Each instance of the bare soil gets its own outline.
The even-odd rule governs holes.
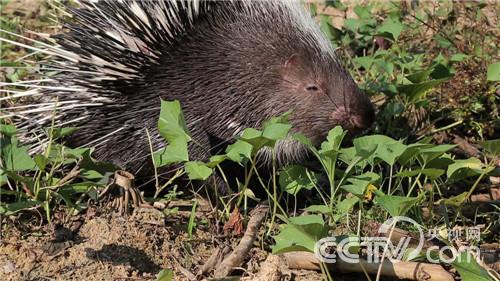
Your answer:
[[[195,239],[189,239],[185,227],[185,221],[181,216],[167,221],[161,212],[153,209],[141,209],[134,212],[131,216],[123,217],[115,213],[96,214],[92,209],[85,215],[74,217],[62,226],[42,229],[31,233],[25,233],[21,230],[10,225],[4,226],[3,237],[0,248],[0,280],[44,280],[48,279],[67,280],[155,280],[157,273],[164,268],[171,268],[175,270],[179,280],[185,279],[180,272],[182,268],[194,269],[209,257],[215,245],[210,233],[198,226]]]
[[[128,216],[121,216],[113,212],[100,213],[90,208],[85,214],[66,218],[64,223],[53,222],[52,226],[46,225],[41,227],[21,225],[8,222],[9,218],[3,218],[2,237],[0,244],[0,280],[155,280],[161,269],[169,268],[174,270],[176,280],[189,280],[193,278],[217,248],[227,246],[231,249],[238,241],[237,237],[214,235],[217,231],[210,226],[201,224],[203,218],[197,218],[198,223],[192,238],[188,238],[187,230],[188,217],[181,215],[167,216],[155,209],[138,209]],[[267,257],[267,252],[257,246],[252,249],[243,269],[235,273],[251,281],[253,275],[259,271],[260,265]],[[281,280],[321,280],[321,274],[316,272],[290,270],[283,273]],[[196,279],[204,279],[202,275]],[[18,223],[20,218],[15,218]],[[59,220],[56,216],[55,221]]]

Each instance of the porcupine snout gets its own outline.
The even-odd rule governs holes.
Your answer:
[[[375,112],[374,107],[369,98],[362,92],[358,89],[351,91],[346,99],[343,106],[338,107],[332,114],[332,118],[334,122],[342,126],[346,130],[348,131],[349,136],[356,136],[360,134],[371,126],[375,120]]]
[[[375,112],[374,107],[369,98],[365,94],[361,93],[356,96],[357,100],[352,99],[349,106],[350,108],[350,113],[348,116],[348,120],[351,124],[353,128],[353,132],[359,133],[371,127],[371,126],[375,120]]]

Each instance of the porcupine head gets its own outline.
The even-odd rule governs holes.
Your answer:
[[[81,8],[71,9],[72,21],[66,26],[69,31],[58,36],[59,51],[75,59],[67,64],[69,68],[90,73],[62,72],[54,78],[60,83],[85,90],[67,95],[64,91],[56,93],[60,101],[77,99],[80,104],[98,104],[94,106],[76,106],[65,112],[60,119],[78,116],[80,128],[68,142],[73,146],[92,144],[95,148],[93,156],[102,160],[110,161],[133,173],[152,176],[153,172],[150,157],[150,148],[145,130],[149,129],[154,151],[167,145],[156,130],[159,111],[160,99],[180,101],[193,142],[190,146],[190,160],[207,160],[212,154],[225,151],[222,144],[230,143],[247,127],[258,128],[267,119],[290,111],[291,133],[300,132],[317,145],[324,140],[328,131],[338,125],[355,134],[369,127],[374,119],[374,110],[367,96],[362,93],[336,56],[330,43],[300,2],[284,1],[219,1],[215,2],[155,1],[126,1],[83,1]],[[276,159],[282,164],[300,162],[308,152],[306,148],[290,139],[276,143]]]

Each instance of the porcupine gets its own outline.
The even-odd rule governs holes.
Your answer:
[[[160,100],[180,100],[190,133],[195,141],[189,147],[190,159],[205,160],[224,149],[223,145],[231,142],[244,128],[261,126],[263,121],[291,110],[289,119],[293,132],[301,132],[316,144],[323,140],[330,129],[339,124],[354,134],[370,126],[374,119],[374,110],[369,98],[362,93],[336,56],[330,43],[301,3],[287,0],[269,1],[132,1],[83,0],[78,8],[67,8],[73,18],[64,25],[66,32],[55,36],[56,46],[45,45],[39,50],[54,56],[52,63],[58,72],[32,93],[43,96],[35,107],[23,107],[7,109],[8,115],[17,120],[20,130],[31,131],[50,125],[55,107],[55,126],[76,126],[80,128],[66,142],[71,146],[94,146],[94,158],[111,162],[133,173],[145,176],[153,175],[149,143],[144,129],[151,131],[151,141],[155,151],[167,145],[156,129]],[[306,147],[292,140],[283,140],[276,144],[276,159],[279,164],[301,162],[307,153]]]

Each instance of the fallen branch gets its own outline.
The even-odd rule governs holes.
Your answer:
[[[480,157],[481,155],[481,153],[478,148],[477,148],[468,142],[468,141],[461,137],[456,135],[453,135],[454,139],[453,138],[453,143],[455,143],[459,149],[460,149],[469,157]]]
[[[389,237],[389,233],[379,233],[379,230],[382,224],[374,221],[369,221],[363,229],[367,234],[367,236],[372,237],[383,237],[390,238],[391,242],[396,245],[403,239],[410,239],[408,246],[416,247],[419,243],[419,235],[416,233],[412,233],[408,231],[395,227],[392,233],[392,237]],[[436,244],[431,241],[427,240],[424,243],[423,248],[426,249],[432,246],[436,246]]]
[[[268,211],[270,207],[266,204],[262,204],[258,206],[250,213],[251,217],[248,223],[247,228],[240,242],[230,255],[224,259],[216,268],[213,275],[217,278],[226,277],[232,272],[234,268],[242,266],[244,260],[247,256],[249,252],[252,247],[257,235],[258,230]]]
[[[434,281],[452,281],[454,280],[453,276],[439,265],[416,262],[402,262],[392,263],[391,261],[385,260],[381,267],[381,276],[388,278],[400,279]],[[335,263],[328,263],[327,266],[330,271],[348,273],[362,273],[365,271],[369,274],[373,275],[377,274],[380,263],[368,263],[365,259],[360,259],[358,263],[350,263],[337,259]],[[320,270],[320,263],[314,254],[307,252],[290,252],[282,255],[285,259],[290,269]]]
[[[480,254],[480,256],[486,265],[487,264],[494,269],[498,271],[500,271],[500,243],[492,243],[488,244],[484,244],[480,245],[481,256]]]
[[[484,193],[480,194],[474,194],[470,196],[470,201],[473,202],[478,202],[482,203],[490,201],[499,200],[500,200],[500,188],[495,188],[493,187],[489,189],[487,194]]]
[[[213,270],[217,264],[218,264],[222,261],[223,257],[229,253],[231,249],[227,246],[223,247],[220,247],[215,249],[215,250],[205,263],[203,265],[200,269],[197,274],[197,276],[202,276],[207,274]]]

